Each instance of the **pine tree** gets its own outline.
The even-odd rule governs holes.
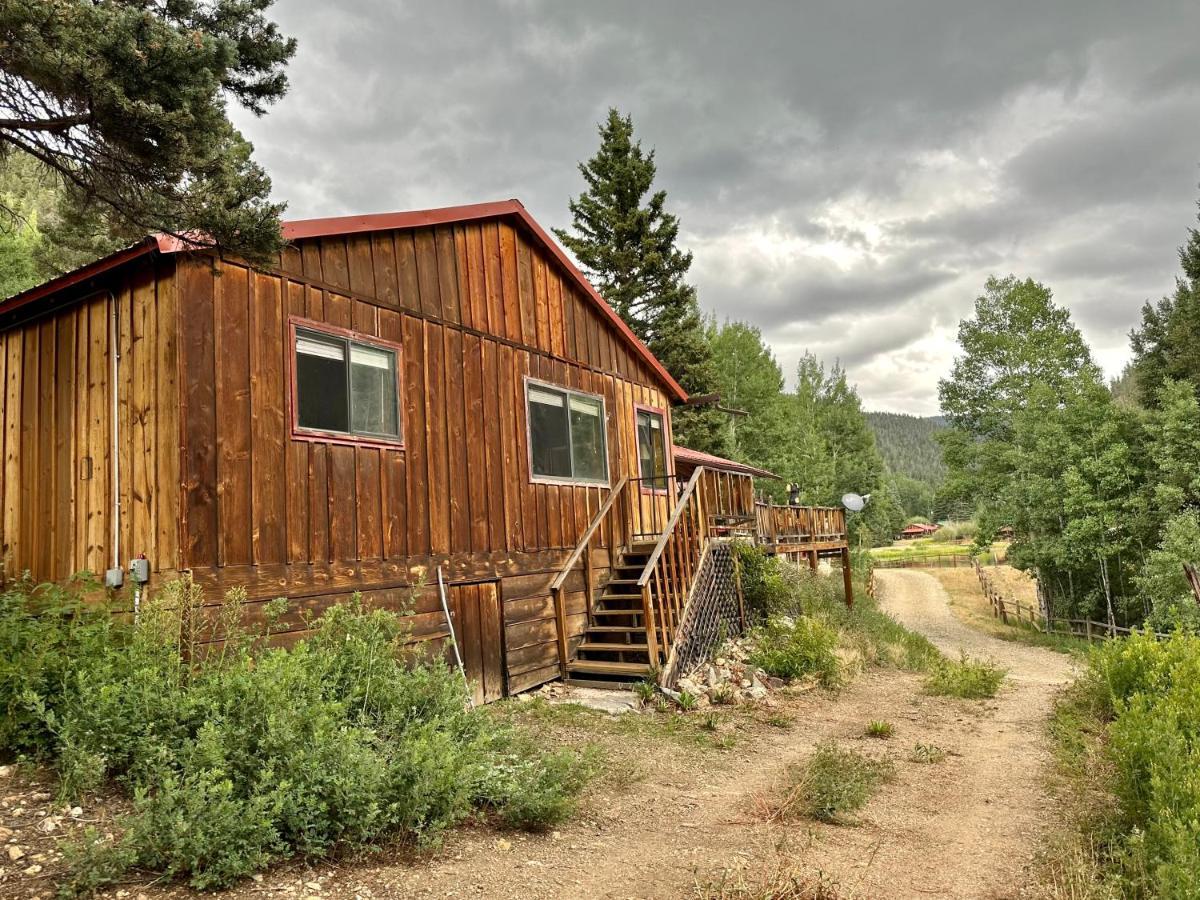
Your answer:
[[[570,250],[600,292],[689,394],[698,397],[715,391],[715,370],[694,287],[685,281],[693,255],[678,248],[679,221],[666,210],[666,191],[652,191],[656,170],[653,150],[645,151],[634,137],[632,119],[611,108],[606,121],[599,126],[600,147],[594,157],[578,166],[588,189],[568,203],[573,219],[572,230],[555,229],[556,236]],[[673,417],[674,436],[680,443],[707,452],[726,453],[727,417],[711,406],[692,406],[678,409]]]
[[[1132,366],[1140,401],[1148,408],[1157,408],[1161,386],[1169,379],[1188,382],[1200,394],[1200,230],[1190,228],[1188,242],[1178,250],[1183,275],[1177,278],[1174,294],[1153,305],[1148,302],[1143,306],[1141,327],[1133,330],[1130,335],[1134,358]]]
[[[226,105],[231,101],[256,115],[285,94],[288,85],[283,70],[295,50],[295,41],[282,36],[265,14],[273,0],[177,0],[149,3],[60,0],[56,2],[1,2],[0,13],[0,155],[32,156],[60,177],[74,206],[127,238],[143,236],[149,231],[166,231],[185,236],[203,234],[214,243],[258,259],[280,246],[279,205],[270,201],[270,180],[251,157],[251,148],[231,123]]]

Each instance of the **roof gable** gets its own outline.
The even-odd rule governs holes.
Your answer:
[[[283,236],[287,241],[388,230],[406,229],[498,218],[514,218],[531,238],[578,287],[600,315],[663,383],[671,397],[683,403],[688,395],[663,365],[603,298],[561,248],[531,216],[519,200],[512,200],[413,211],[288,221],[281,224]],[[171,236],[156,235],[18,294],[0,303],[0,316],[86,282],[120,266],[152,253],[171,254],[193,249],[187,243]]]
[[[289,241],[391,230],[399,230],[500,218],[514,218],[533,240],[576,285],[601,316],[666,385],[669,394],[682,403],[689,396],[654,355],[604,299],[561,248],[532,217],[520,201],[512,200],[412,211],[287,221],[282,224],[283,237]]]

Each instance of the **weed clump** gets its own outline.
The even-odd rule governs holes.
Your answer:
[[[971,659],[963,652],[959,660],[939,660],[931,666],[925,680],[925,690],[930,694],[968,699],[981,699],[994,697],[1007,674],[1005,670],[987,661]]]
[[[888,761],[875,759],[855,751],[843,748],[833,742],[827,742],[818,746],[808,762],[790,770],[790,790],[776,811],[776,818],[791,819],[804,816],[832,822],[843,820],[845,814],[861,809],[881,785],[894,777],[894,766]]]
[[[944,760],[947,754],[945,750],[937,745],[925,743],[918,743],[914,746],[910,756],[910,760],[917,763],[926,764],[935,764]]]
[[[92,834],[68,850],[73,872],[63,891],[89,892],[120,878],[130,868],[154,872],[204,890],[224,886],[278,859],[296,855],[319,857],[340,849],[398,839],[425,846],[469,816],[494,816],[514,826],[538,829],[568,816],[591,767],[586,756],[542,751],[529,736],[467,706],[462,677],[438,660],[405,661],[406,629],[398,613],[366,609],[356,598],[308,622],[311,636],[285,651],[239,630],[244,596],[233,592],[214,616],[192,583],[181,580],[146,598],[136,625],[111,613],[102,603],[82,603],[80,590],[18,585],[0,595],[0,709],[0,749],[42,759],[57,769],[64,800],[107,784],[125,790],[133,801],[114,841]],[[280,601],[265,610],[269,622],[286,612]],[[215,626],[220,649],[202,643]]]
[[[881,739],[889,739],[894,735],[895,731],[894,725],[888,721],[876,720],[870,722],[865,731],[866,736]]]
[[[801,618],[794,620],[772,619],[756,634],[756,647],[748,661],[773,676],[787,680],[811,677],[824,687],[836,687],[841,681],[840,663],[835,652],[838,642],[837,632],[820,622],[810,618]]]

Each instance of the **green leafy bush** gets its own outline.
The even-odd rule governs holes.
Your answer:
[[[835,687],[840,681],[840,664],[835,652],[838,641],[837,632],[816,620],[802,617],[796,620],[772,619],[756,633],[756,648],[750,657],[750,662],[775,677],[792,680],[804,677],[813,677],[824,687]]]
[[[402,616],[352,603],[334,607],[310,623],[312,635],[285,652],[239,631],[241,597],[235,593],[216,615],[224,643],[218,651],[200,646],[200,622],[213,619],[191,584],[181,581],[146,600],[137,627],[66,592],[20,584],[0,597],[0,638],[8,649],[0,675],[0,702],[8,709],[0,749],[38,755],[59,769],[63,794],[72,796],[110,781],[129,792],[134,804],[116,842],[87,839],[71,850],[75,887],[86,892],[115,879],[129,866],[150,870],[204,889],[226,885],[281,857],[324,855],[338,848],[398,838],[426,845],[471,814],[494,814],[511,825],[534,828],[561,821],[571,810],[591,766],[572,752],[546,753],[523,734],[468,706],[461,677],[439,661],[408,665],[400,653],[406,637]]]
[[[980,699],[994,697],[1006,675],[1006,671],[987,661],[971,659],[964,652],[958,661],[942,659],[932,663],[925,680],[925,690],[930,694],[968,699]]]
[[[1119,805],[1119,830],[1125,835],[1122,865],[1130,896],[1195,897],[1200,861],[1200,638],[1182,633],[1160,643],[1147,631],[1133,634],[1128,640],[1111,641],[1094,652],[1089,673],[1101,696],[1100,715],[1108,719],[1106,749],[1116,771],[1112,786]]]

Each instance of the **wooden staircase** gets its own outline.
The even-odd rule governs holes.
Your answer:
[[[634,541],[622,554],[612,569],[612,576],[591,606],[589,621],[575,658],[567,663],[567,679],[570,683],[609,687],[626,687],[651,675],[653,671],[645,619],[642,592],[637,583],[656,544],[654,540]],[[656,625],[656,644],[662,641],[661,629]]]

